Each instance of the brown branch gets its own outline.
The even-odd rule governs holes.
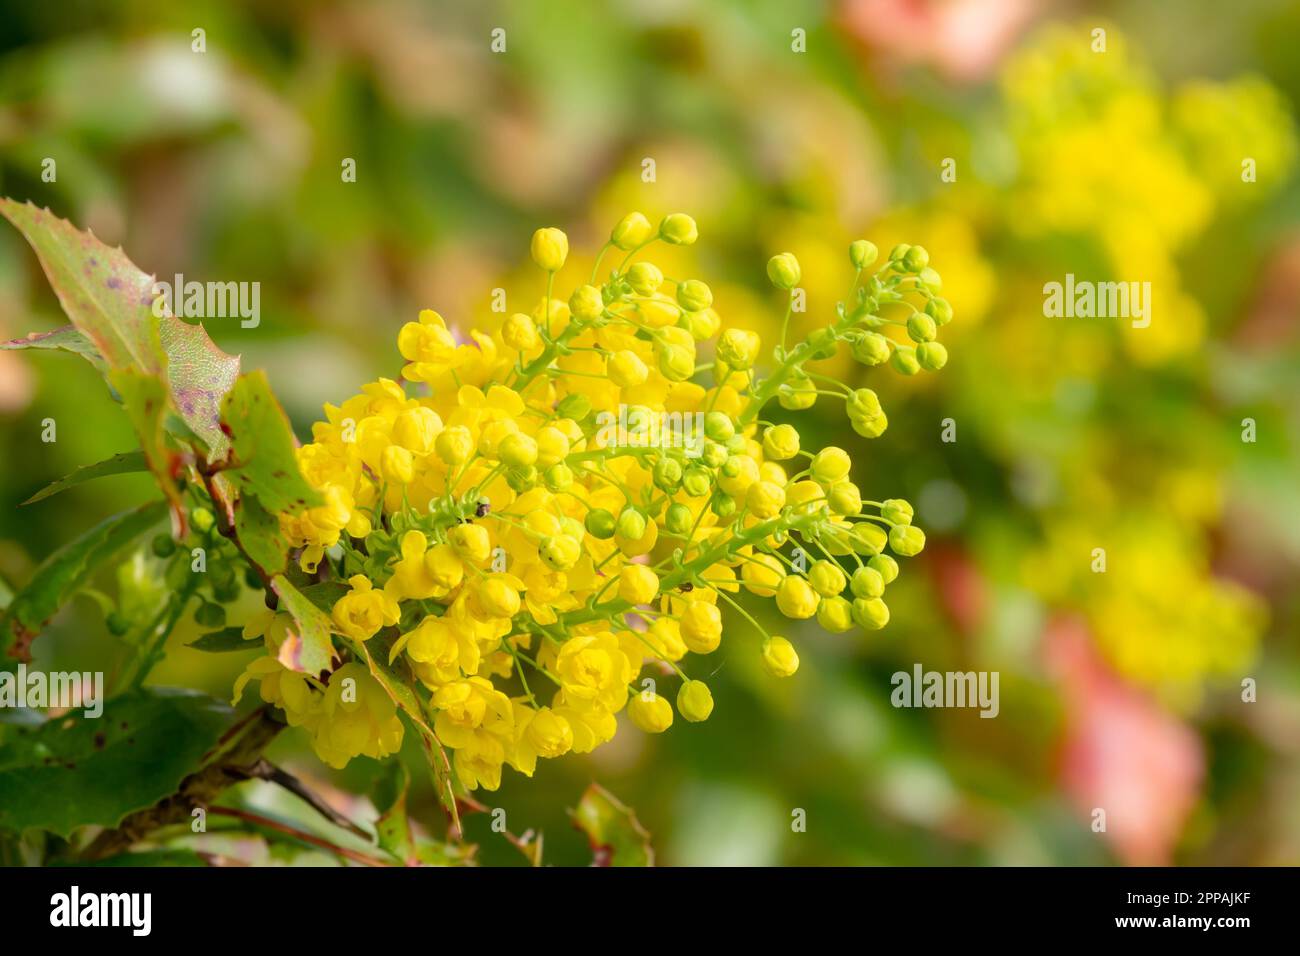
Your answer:
[[[380,867],[394,866],[395,864],[354,850],[336,845],[325,839],[276,820],[247,811],[226,807],[212,807],[209,812],[215,815],[230,817],[278,832],[364,865]]]

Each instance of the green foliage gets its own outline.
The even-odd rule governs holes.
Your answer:
[[[572,814],[574,825],[587,836],[598,866],[650,866],[654,864],[654,853],[650,841],[650,835],[641,824],[633,811],[618,800],[606,789],[593,783],[586,791]]]
[[[21,831],[32,826],[66,837],[83,825],[116,826],[130,813],[150,807],[173,792],[220,737],[229,720],[229,709],[209,697],[186,690],[152,689],[128,694],[106,702],[101,718],[91,718],[78,714],[52,718],[34,728],[13,728],[0,751],[0,828]]]
[[[57,494],[69,488],[87,481],[108,476],[146,471],[147,463],[143,451],[133,451],[115,455],[110,458],[92,465],[82,466],[60,480],[52,483],[27,499],[23,504],[30,505]]]
[[[107,518],[78,538],[59,549],[40,566],[26,586],[17,593],[0,619],[0,650],[9,658],[30,659],[29,645],[44,625],[86,582],[98,569],[159,522],[166,512],[162,502],[150,502],[130,511]]]

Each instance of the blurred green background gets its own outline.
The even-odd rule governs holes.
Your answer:
[[[879,391],[892,425],[880,439],[847,441],[842,409],[824,403],[803,419],[806,445],[840,442],[853,451],[864,496],[910,498],[932,542],[891,590],[892,624],[869,638],[771,622],[796,641],[804,663],[797,677],[777,684],[758,669],[755,636],[733,617],[710,680],[719,704],[711,720],[649,738],[628,727],[595,755],[543,762],[532,781],[508,771],[501,791],[477,796],[506,810],[511,830],[543,829],[548,862],[583,863],[591,857],[564,814],[595,779],[634,807],[667,864],[1300,864],[1300,587],[1300,202],[1294,105],[1300,101],[1300,6],[1284,0],[1080,3],[1033,0],[766,0],[469,3],[369,2],[0,2],[0,193],[51,207],[163,277],[261,283],[261,326],[209,321],[217,345],[267,372],[299,431],[365,380],[397,373],[396,329],[428,306],[462,329],[492,322],[491,289],[537,298],[526,242],[539,224],[566,228],[582,267],[624,211],[693,213],[702,233],[683,266],[712,284],[722,316],[772,335],[781,315],[762,271],[769,254],[790,250],[802,260],[809,305],[803,328],[827,321],[851,279],[845,248],[852,238],[925,244],[956,310],[947,369],[910,379],[837,361],[835,372]],[[129,427],[92,367],[69,355],[0,352],[0,578],[16,587],[42,558],[89,524],[152,493],[147,477],[109,478],[23,509],[18,502],[73,468],[134,446]],[[1001,714],[891,708],[890,675],[918,663],[931,670],[998,670]],[[0,229],[0,339],[62,325],[59,307],[17,231]],[[1145,330],[1121,320],[1044,317],[1043,283],[1079,278],[1152,282],[1154,318]],[[37,661],[87,669],[112,660],[98,604],[70,607],[35,645]],[[275,755],[357,815],[379,766],[363,758],[332,775],[289,733]],[[245,660],[187,651],[188,625],[154,680],[203,687],[224,698]],[[481,815],[467,824],[484,863],[523,863]],[[442,826],[427,780],[417,773],[416,819]],[[58,421],[58,442],[40,441],[42,419]],[[1106,833],[1092,831],[1095,807],[1107,809]],[[1107,572],[1092,571],[1094,548],[1106,549]]]

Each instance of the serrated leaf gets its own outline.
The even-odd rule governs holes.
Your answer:
[[[234,521],[236,532],[246,554],[266,576],[272,576],[284,570],[289,549],[288,541],[282,533],[278,516],[269,512],[262,506],[260,497],[245,495],[237,499],[233,506]]]
[[[275,513],[296,510],[306,505],[320,505],[321,497],[304,479],[299,470],[295,451],[297,443],[287,418],[273,394],[264,372],[259,370],[239,377],[222,404],[222,418],[232,437],[233,465],[222,473],[243,493],[257,496],[266,510]]]
[[[160,375],[165,371],[166,362],[153,309],[153,279],[139,270],[120,249],[113,249],[47,210],[0,198],[0,212],[20,231],[35,251],[54,291],[72,324],[87,337],[110,367],[120,369],[129,368]]]
[[[78,590],[100,566],[118,554],[122,549],[158,523],[167,511],[163,501],[153,501],[134,509],[105,519],[78,538],[59,549],[42,563],[26,586],[18,592],[0,617],[0,650],[4,651],[0,664],[7,658],[30,660],[29,645],[44,625]]]
[[[101,718],[90,718],[81,713],[53,718],[35,728],[13,728],[0,751],[0,828],[19,831],[31,827],[47,830],[67,839],[81,825],[115,827],[129,814],[149,807],[176,791],[182,780],[199,766],[201,759],[217,742],[229,723],[230,710],[215,699],[186,690],[151,689],[133,692],[106,702]]]
[[[87,231],[80,231],[66,220],[31,205],[0,198],[0,213],[16,226],[32,246],[72,326],[5,344],[10,348],[60,348],[82,354],[105,371],[130,371],[163,381],[167,404],[206,446],[210,462],[224,456],[229,443],[220,426],[219,409],[239,373],[239,359],[218,349],[201,325],[191,325],[169,313],[157,314],[154,278],[136,267],[121,249],[107,247]],[[146,444],[151,463],[158,457]],[[156,471],[166,491],[166,476]]]
[[[201,325],[192,325],[171,316],[165,316],[160,323],[161,342],[168,358],[167,381],[176,410],[187,425],[207,446],[209,463],[224,458],[231,443],[221,427],[220,416],[221,402],[233,386],[239,374],[240,357],[228,355],[216,346]]]
[[[584,794],[575,810],[570,812],[575,826],[587,836],[594,855],[594,864],[602,866],[654,866],[654,853],[650,841],[650,835],[640,823],[631,809],[622,803],[603,787],[593,782]]]
[[[0,343],[0,350],[24,350],[28,349],[47,350],[58,350],[81,356],[102,372],[106,369],[106,365],[96,346],[81,332],[75,326],[67,325],[50,331],[41,333],[31,333],[25,337]]]
[[[249,639],[244,637],[242,628],[238,626],[230,626],[217,631],[206,633],[184,646],[203,652],[214,653],[233,652],[265,648],[265,642],[261,637]]]
[[[143,373],[129,369],[113,369],[108,372],[108,380],[121,397],[123,406],[141,443],[141,447],[150,470],[171,507],[173,533],[179,540],[186,532],[186,514],[177,480],[181,463],[179,454],[169,443],[165,425],[169,401],[164,382],[157,375]]]
[[[144,454],[140,450],[115,455],[110,458],[92,465],[80,467],[64,477],[48,485],[22,503],[27,506],[57,494],[69,488],[94,479],[115,475],[144,472],[148,470]]]
[[[271,587],[280,599],[280,609],[290,614],[294,621],[281,648],[279,658],[281,664],[294,670],[313,675],[317,675],[328,669],[335,655],[331,639],[332,623],[329,617],[296,588],[282,573],[271,578]]]

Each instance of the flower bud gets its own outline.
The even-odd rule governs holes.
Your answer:
[[[919,371],[920,367],[914,348],[896,347],[891,358],[891,363],[895,370],[905,375],[914,375]]]
[[[581,557],[582,551],[580,542],[565,534],[546,537],[541,543],[538,549],[539,556],[544,563],[553,570],[565,571],[573,567]]]
[[[801,269],[796,257],[790,253],[781,253],[770,258],[767,264],[767,275],[774,286],[780,289],[787,290],[793,289],[799,282],[801,277]]]
[[[461,558],[474,564],[480,564],[486,561],[491,553],[491,540],[487,529],[480,525],[462,523],[452,528],[448,535],[449,542]]]
[[[709,493],[712,483],[711,477],[707,469],[696,467],[689,467],[683,477],[683,490],[692,498],[702,497]]]
[[[776,516],[781,510],[785,503],[785,490],[778,485],[765,481],[758,481],[750,486],[746,494],[746,504],[751,514],[758,518],[765,520]]]
[[[681,536],[688,534],[694,522],[694,518],[690,509],[684,504],[677,502],[668,507],[665,517],[665,527],[668,532],[674,535]]]
[[[929,261],[928,253],[923,246],[915,245],[909,247],[902,257],[902,262],[907,271],[914,273],[918,273],[928,265]]]
[[[880,414],[868,417],[850,416],[850,422],[853,429],[857,434],[867,438],[875,438],[884,433],[888,425],[888,418],[882,411]]]
[[[796,619],[804,619],[814,616],[820,599],[806,578],[795,575],[789,575],[782,582],[777,592],[776,601],[779,610],[788,617]]]
[[[660,224],[659,233],[662,238],[670,244],[679,245],[691,245],[697,240],[698,236],[697,226],[693,218],[686,214],[680,213],[674,213],[665,217]]]
[[[868,566],[861,566],[855,570],[850,580],[850,588],[854,596],[860,598],[877,598],[883,595],[885,588],[885,582],[883,576],[875,568]]]
[[[830,597],[824,598],[819,605],[816,619],[822,628],[832,633],[842,633],[850,629],[853,623],[851,603],[842,596],[837,595]]]
[[[909,337],[917,343],[923,343],[933,341],[937,334],[937,326],[933,318],[923,312],[916,312],[907,321],[907,329]]]
[[[776,461],[787,460],[794,457],[800,451],[800,437],[797,431],[791,424],[781,424],[769,428],[764,432],[763,443],[764,454],[768,459]]]
[[[720,610],[714,605],[701,601],[695,601],[688,604],[680,619],[681,637],[690,651],[697,654],[707,654],[716,650],[720,643],[722,634],[722,618]]]
[[[708,285],[701,281],[692,279],[681,283],[677,289],[677,302],[685,310],[689,312],[696,312],[710,307],[713,302],[713,295]]]
[[[838,595],[843,591],[846,585],[846,577],[837,563],[822,559],[815,562],[808,571],[808,580],[814,591],[824,597]]]
[[[562,461],[547,468],[543,475],[543,479],[548,489],[553,492],[558,493],[567,489],[572,485],[574,478],[573,470]]]
[[[497,446],[497,456],[501,462],[512,468],[525,468],[535,464],[538,458],[538,447],[536,442],[532,437],[519,433],[511,433],[503,438]]]
[[[862,509],[862,502],[859,489],[854,483],[847,481],[841,481],[832,486],[828,494],[828,505],[833,514],[844,516],[851,516],[858,515]]]
[[[704,420],[704,430],[705,436],[715,442],[725,443],[733,437],[736,433],[734,422],[727,414],[717,411],[711,411],[706,414]]]
[[[939,342],[931,341],[919,345],[916,351],[918,364],[923,368],[929,371],[938,371],[946,365],[948,358],[947,349]]]
[[[884,554],[877,554],[868,560],[868,566],[879,572],[887,586],[897,578],[899,571],[898,564],[891,556]]]
[[[796,650],[785,637],[771,636],[764,641],[761,651],[761,659],[765,670],[771,675],[779,678],[790,677],[798,670],[799,660]]]
[[[842,449],[835,446],[827,446],[815,455],[810,465],[810,472],[812,479],[824,485],[833,484],[847,477],[851,468],[851,460],[848,454]]]
[[[634,693],[627,704],[627,713],[633,724],[646,733],[661,733],[669,728],[673,721],[673,709],[667,700],[652,692]]]
[[[615,534],[616,518],[608,509],[597,508],[589,510],[584,520],[584,528],[594,537],[601,540],[607,540]]]
[[[881,516],[893,525],[910,525],[914,515],[914,510],[911,504],[904,499],[887,499],[881,503]]]
[[[878,248],[868,240],[860,239],[852,242],[849,248],[849,256],[851,264],[858,269],[863,269],[874,263],[878,256]]]
[[[642,213],[633,211],[627,214],[614,228],[611,233],[611,240],[616,247],[624,251],[631,251],[643,245],[651,239],[654,234],[654,227]]]
[[[667,457],[662,457],[656,463],[653,470],[653,480],[656,487],[670,494],[676,491],[682,480],[683,472],[681,464],[675,459]]]
[[[889,531],[889,543],[892,550],[897,554],[904,557],[911,557],[921,552],[925,544],[925,535],[921,529],[913,525],[897,525]]]
[[[929,300],[924,311],[933,318],[936,324],[941,327],[951,321],[953,316],[953,310],[951,304],[945,299],[936,297]]]
[[[619,536],[632,541],[638,541],[646,532],[647,519],[642,513],[634,508],[628,507],[621,512],[618,518],[615,531]]]
[[[645,382],[649,374],[648,368],[642,360],[634,351],[625,349],[614,353],[607,362],[607,373],[611,381],[620,387],[634,387]]]
[[[742,370],[749,369],[757,359],[761,344],[761,339],[756,333],[746,329],[731,328],[722,333],[717,345],[717,357],[732,368]]]
[[[680,688],[677,697],[677,709],[684,719],[691,722],[700,722],[706,720],[712,712],[714,704],[710,690],[704,682],[696,680],[687,680]]]
[[[889,340],[883,335],[873,332],[868,332],[851,342],[851,353],[856,360],[865,365],[876,366],[888,360],[890,356]]]
[[[646,604],[653,600],[658,593],[660,584],[659,579],[648,566],[640,564],[625,564],[619,573],[618,593],[620,598],[634,605]]]
[[[383,478],[391,484],[404,485],[411,483],[414,478],[414,464],[411,452],[399,445],[394,444],[385,448],[381,457],[381,470]]]
[[[502,338],[508,346],[520,351],[527,351],[536,347],[539,338],[532,318],[524,313],[514,313],[505,320],[502,327]]]
[[[568,238],[565,233],[557,228],[549,227],[536,230],[531,241],[530,250],[533,261],[540,267],[549,272],[557,272],[564,266],[569,250]]]
[[[869,521],[863,521],[854,525],[849,537],[852,548],[857,554],[875,555],[880,553],[887,543],[887,533],[884,529]]]
[[[888,623],[890,616],[888,607],[883,600],[876,598],[857,598],[852,602],[853,618],[863,628],[869,630],[878,630],[882,628]]]
[[[641,296],[652,296],[663,282],[663,275],[660,269],[652,263],[646,262],[640,262],[633,265],[628,271],[626,278],[629,285],[635,293]]]
[[[563,461],[570,452],[570,442],[568,436],[558,428],[552,425],[547,425],[539,429],[535,437],[538,453],[537,462],[540,466],[549,467]]]
[[[600,317],[604,310],[604,302],[600,290],[593,285],[583,285],[576,290],[570,298],[569,303],[570,312],[575,317],[582,320],[591,321]]]
[[[685,318],[688,330],[696,341],[705,341],[716,335],[721,324],[721,319],[717,311],[710,307],[700,311],[688,313]]]
[[[816,386],[807,375],[793,375],[786,381],[782,383],[778,390],[778,403],[787,410],[805,410],[812,407],[816,402],[817,396]]]

